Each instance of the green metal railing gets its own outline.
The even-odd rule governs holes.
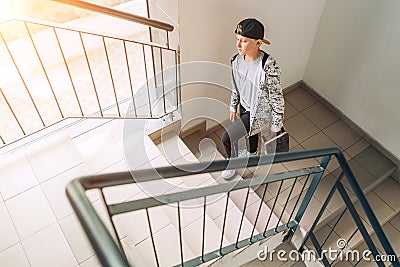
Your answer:
[[[334,262],[330,262],[323,254],[325,242],[319,243],[315,236],[316,227],[334,194],[335,190],[339,191],[345,204],[368,246],[373,256],[379,256],[377,244],[372,241],[363,222],[359,217],[353,203],[358,200],[371,225],[387,255],[396,255],[341,151],[336,148],[329,148],[306,151],[300,151],[263,156],[252,157],[245,159],[220,160],[212,162],[182,165],[86,177],[73,180],[67,187],[67,195],[99,259],[103,266],[129,266],[125,249],[120,240],[118,225],[114,221],[115,217],[135,211],[144,210],[147,215],[147,226],[149,230],[152,247],[153,260],[157,266],[164,266],[159,258],[161,249],[170,246],[169,240],[164,240],[159,245],[154,238],[154,227],[149,217],[149,210],[167,205],[176,207],[179,244],[179,255],[174,264],[178,266],[195,266],[218,258],[272,236],[285,232],[284,240],[291,240],[297,229],[302,226],[302,220],[309,207],[310,202],[322,178],[331,157],[335,157],[340,166],[341,173],[318,214],[299,249],[301,253],[306,247],[306,243],[311,240],[311,247],[306,248],[316,250],[325,266],[331,266]],[[186,180],[192,175],[215,172],[227,169],[235,169],[296,161],[312,158],[318,159],[319,164],[305,168],[293,170],[281,173],[258,176],[249,179],[245,179],[176,192],[167,192],[163,194],[119,203],[108,203],[105,197],[104,191],[115,186],[146,183],[162,179],[166,181],[171,178],[181,177]],[[201,245],[202,249],[193,258],[186,260],[183,242],[182,216],[181,207],[185,201],[197,199],[203,205]],[[207,251],[203,250],[205,245],[211,237],[207,236],[205,218],[210,204],[207,200],[222,194],[226,203],[224,212],[219,245]],[[226,225],[229,197],[238,190],[248,193],[241,193],[244,204],[241,208],[243,213],[235,242],[227,243],[223,242]],[[243,221],[248,208],[246,204],[252,189],[261,189],[258,209],[251,234],[243,237]],[[108,231],[103,220],[98,215],[84,192],[93,189],[99,189],[109,217],[107,223],[111,223],[112,227]],[[260,212],[264,204],[267,190],[274,183],[280,185],[270,204],[268,218],[261,218]],[[285,181],[291,184],[288,195],[282,209],[277,209],[277,200],[282,192],[282,186]],[[343,180],[347,180],[356,198],[351,201],[343,186]],[[294,187],[301,180],[301,189],[297,196],[293,197]],[[400,266],[398,258],[393,256],[390,261],[393,266]],[[276,216],[280,219],[272,224],[271,216]],[[377,266],[384,266],[384,262],[376,261]],[[289,199],[295,200],[295,204],[288,205]],[[256,227],[264,231],[255,231]]]

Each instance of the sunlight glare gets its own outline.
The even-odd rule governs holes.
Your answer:
[[[14,16],[22,15],[26,9],[27,6],[30,6],[27,0],[0,0],[0,20]]]

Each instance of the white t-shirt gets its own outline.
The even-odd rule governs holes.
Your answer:
[[[265,52],[261,52],[260,56],[255,60],[251,62],[246,62],[243,55],[237,55],[237,67],[233,69],[233,75],[238,92],[240,96],[240,103],[246,111],[250,111],[251,106],[255,105],[257,98],[257,90],[259,90],[258,85],[256,81],[260,81],[260,75],[263,75],[262,64],[262,59]]]

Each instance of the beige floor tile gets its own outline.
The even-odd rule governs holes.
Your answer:
[[[286,120],[299,113],[300,111],[295,108],[289,101],[285,101],[285,107],[284,116],[285,120]]]
[[[320,129],[323,129],[327,127],[333,123],[338,120],[338,117],[331,112],[325,107],[321,104],[319,103],[315,103],[315,104],[304,110],[302,112],[306,117]]]
[[[214,142],[215,147],[221,154],[225,154],[224,146],[223,145],[221,139],[216,133],[211,133],[213,134],[206,136],[209,138]],[[202,149],[202,144],[200,144],[200,149]],[[206,143],[203,145],[207,145]],[[214,151],[213,149],[212,151]]]
[[[308,229],[309,229],[315,220],[316,217],[320,211],[322,206],[322,203],[314,197],[312,197],[306,209],[302,219],[302,223],[301,224]],[[327,216],[331,213],[327,210],[325,210],[324,214],[327,214],[324,216]]]
[[[303,114],[299,113],[286,121],[285,126],[288,132],[293,136],[296,141],[301,143],[317,133],[319,130],[316,126],[309,121]]]
[[[345,207],[345,202],[344,202],[342,197],[338,191],[336,191],[333,196],[327,207],[327,209],[333,213],[338,211]],[[346,190],[348,194],[351,199],[354,198],[354,194],[352,193],[348,190]]]
[[[300,87],[300,88],[294,90],[285,95],[286,100],[290,102],[296,109],[301,111],[309,107],[315,103],[317,102],[315,98],[310,95],[307,91]]]
[[[302,145],[305,149],[309,150],[314,149],[324,148],[337,147],[337,146],[327,135],[322,132],[318,132],[318,133],[314,135],[302,143]]]
[[[400,206],[399,199],[398,195],[400,191],[400,185],[390,177],[389,177],[375,188],[374,187],[373,192],[377,195],[394,210],[396,211],[400,211]]]
[[[58,220],[62,219],[73,212],[73,210],[65,192],[65,188],[66,188],[69,182],[76,178],[85,176],[90,174],[90,171],[86,165],[87,164],[81,164],[57,176],[42,183],[42,189],[54,213]]]
[[[363,190],[370,190],[374,185],[374,184],[378,180],[374,177],[364,168],[357,162],[353,159],[349,161],[349,165],[354,175],[356,180],[360,186]],[[343,181],[344,186],[352,191],[352,190],[349,184],[345,178],[344,176]],[[334,172],[337,176],[339,170],[335,170]]]
[[[188,136],[183,139],[183,141],[192,153],[196,155],[197,154],[199,154],[200,150],[199,151],[199,146],[198,146],[202,138],[196,133],[193,134]]]
[[[381,199],[373,192],[372,191],[367,194],[366,195],[367,200],[369,203],[374,213],[380,222],[386,222],[393,216],[395,212]],[[367,222],[371,225],[366,215],[359,202],[355,204],[355,206],[360,216],[361,217]]]
[[[386,236],[389,240],[395,252],[399,257],[400,253],[400,232],[389,223],[387,223],[382,227],[385,234]],[[379,251],[382,255],[386,255],[386,254],[383,247],[380,242],[375,232],[372,236],[371,236]]]
[[[346,153],[352,158],[354,157],[370,146],[370,144],[363,138],[345,150]]]
[[[58,136],[60,137],[55,137],[51,140],[44,146],[37,146],[26,151],[26,156],[39,182],[42,182],[84,162],[82,155],[70,138],[71,137],[65,136]],[[49,166],[53,166],[50,169]]]
[[[353,265],[347,261],[340,261],[338,262],[333,266],[338,267],[352,267]]]
[[[58,224],[54,224],[49,227],[22,241],[22,244],[31,265],[32,266],[60,266],[60,262],[64,266],[68,267],[69,266],[74,267],[78,264],[67,241],[65,237]]]
[[[268,184],[268,190],[271,194],[275,196],[278,192],[279,188],[281,188],[280,191],[281,192],[282,192],[287,189],[291,187],[294,182],[294,178],[290,179],[284,180],[283,181],[279,181],[271,183]],[[297,180],[296,184],[299,183]],[[281,185],[282,183],[282,187]]]
[[[271,218],[269,222],[269,224],[267,220],[265,220],[264,227],[268,224],[267,230],[274,228],[281,224],[279,221],[279,217],[285,224],[287,222],[289,214],[286,214],[288,213],[282,215],[283,209],[283,205],[278,201],[275,201],[276,198],[275,197],[271,199],[266,203],[275,216],[271,216]],[[268,218],[269,220],[269,215]]]
[[[2,266],[6,266],[29,267],[30,265],[23,249],[20,242],[17,244],[5,250],[0,252],[0,262]]]
[[[334,123],[323,130],[325,134],[331,138],[342,150],[346,150],[348,148],[353,145],[361,139],[361,136],[359,135],[352,129],[343,122],[344,121],[339,120]]]
[[[1,175],[0,182],[0,191],[4,199],[8,199],[32,187],[37,186],[38,182],[28,160],[27,159],[24,153],[19,153],[11,156],[1,160],[0,171]]]
[[[63,232],[70,246],[75,257],[79,263],[83,262],[95,255],[95,253],[76,215],[74,213],[60,221],[60,225]]]
[[[302,192],[304,193],[300,196],[298,195],[293,197],[287,204],[286,211],[289,215],[290,218],[287,219],[293,220],[296,215],[297,211],[298,211],[299,207],[300,206],[305,194],[305,192]],[[290,216],[291,214],[291,218]]]
[[[174,134],[170,134],[170,135],[165,136],[162,141],[159,145],[157,145],[158,149],[160,150],[162,154],[169,162],[173,162],[190,152],[190,150],[180,138]]]
[[[299,145],[299,144],[289,132],[289,150],[290,150]]]
[[[303,187],[303,184],[301,183],[301,179],[299,176],[297,179],[293,177],[294,178],[287,179],[282,181],[271,183],[268,186],[268,190],[271,195],[276,196],[280,187],[281,187],[280,192],[278,199],[279,202],[283,204],[287,201],[289,201],[294,198],[299,194],[300,194]],[[281,185],[282,182],[282,187]],[[290,193],[290,198],[289,196]]]
[[[86,261],[80,264],[80,267],[100,267],[102,266],[100,262],[100,261],[97,256],[93,256],[95,257],[92,257]]]
[[[263,184],[262,186],[260,186],[256,189],[254,189],[254,190],[261,200],[261,197],[262,199],[264,193],[265,187]],[[264,202],[267,202],[274,198],[274,197],[267,189],[265,192],[264,199],[263,197]]]
[[[333,229],[328,225],[325,225],[319,229],[315,234],[316,238],[321,246],[325,249],[329,247],[330,247],[333,249],[337,249],[336,242],[337,244],[337,240],[340,238],[334,231],[330,231]],[[328,236],[329,234],[329,238]]]
[[[338,178],[331,174],[328,175],[322,178],[317,187],[315,192],[315,196],[322,204],[326,200],[333,186],[337,180],[337,179]],[[332,206],[339,206],[337,207],[343,206],[343,201],[339,198],[332,198],[330,202]]]
[[[349,211],[346,211],[342,218],[340,220],[337,224],[334,230],[337,235],[346,240],[350,240],[348,239],[353,235],[357,228],[357,227]],[[337,220],[339,216],[337,216],[330,222],[327,224],[331,227],[333,227],[337,221]],[[366,222],[361,219],[366,227],[368,229],[367,230],[372,228],[366,223]],[[355,237],[351,239],[353,244],[354,243],[356,239]],[[349,244],[350,246],[350,241]]]
[[[377,264],[371,260],[364,260],[362,259],[357,265],[357,266],[362,267],[373,267],[377,266]],[[372,259],[372,255],[368,258],[371,259]],[[386,262],[385,265],[385,266],[389,266]]]
[[[393,226],[399,231],[400,231],[400,213],[399,213],[391,219],[390,222],[392,225]]]
[[[392,171],[394,166],[394,164],[390,161],[378,151],[378,150],[371,146],[369,146],[369,147],[360,153],[356,156],[354,158],[357,162],[370,172],[374,177],[378,178],[378,179],[390,174],[390,171]]]
[[[16,196],[6,201],[6,205],[14,224],[18,234],[22,238],[26,238],[31,235],[36,233],[41,230],[56,222],[56,218],[40,186],[37,186]]]
[[[16,231],[15,227],[7,209],[7,207],[3,204],[5,203],[0,203],[0,233],[1,237],[0,242],[0,251],[1,251],[9,247],[18,242],[19,242],[19,238]],[[2,257],[1,255],[0,258]]]
[[[264,266],[262,262],[258,259],[256,259],[252,261],[243,265],[240,266],[242,267],[262,267]]]

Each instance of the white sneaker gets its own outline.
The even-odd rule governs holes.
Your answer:
[[[257,155],[258,154],[257,151],[252,153],[251,154],[248,150],[247,152],[247,149],[241,149],[243,150],[239,150],[238,153],[238,158],[243,158]]]
[[[233,177],[235,174],[235,170],[224,170],[223,172],[222,170],[221,177],[225,179],[229,179]]]

